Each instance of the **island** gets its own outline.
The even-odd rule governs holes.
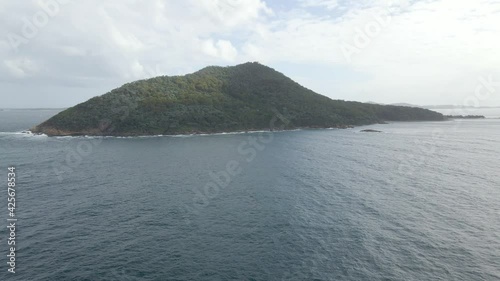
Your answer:
[[[376,133],[381,133],[382,131],[371,129],[364,129],[366,130],[362,130],[359,132]]]
[[[486,117],[482,115],[445,115],[445,118],[450,119],[485,119]]]
[[[441,114],[430,110],[412,107],[383,105],[331,99],[302,86],[278,71],[256,62],[251,62],[238,65],[225,67],[210,66],[191,74],[180,76],[163,76],[128,83],[103,95],[94,97],[87,101],[65,110],[31,129],[33,133],[51,136],[131,136],[192,134],[263,130],[309,128],[349,128],[356,126],[383,123],[387,121],[442,121],[447,119]]]

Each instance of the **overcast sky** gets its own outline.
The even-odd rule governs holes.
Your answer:
[[[87,0],[28,0],[22,1],[0,0],[0,108],[52,107],[69,107],[134,80],[161,75],[176,75],[190,73],[208,65],[233,65],[249,61],[258,61],[272,67],[318,93],[337,99],[391,103],[403,102],[417,104],[463,104],[500,105],[500,59],[500,0],[424,0],[420,1],[360,0],[353,1],[331,0]]]

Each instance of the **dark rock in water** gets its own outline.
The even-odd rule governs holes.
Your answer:
[[[371,129],[364,129],[366,130],[362,130],[361,132],[365,132],[376,133],[381,133],[382,131],[375,130]]]

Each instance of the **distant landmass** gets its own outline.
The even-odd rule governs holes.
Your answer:
[[[452,119],[485,119],[486,117],[482,115],[446,115],[445,118]]]
[[[63,110],[67,108],[0,108],[0,111],[38,111],[55,110]]]
[[[425,106],[422,106],[422,108],[433,109],[483,109],[496,108],[500,108],[500,106],[472,106],[454,105],[429,105]]]
[[[221,67],[211,66],[194,73],[183,76],[164,76],[128,83],[106,94],[94,98],[63,111],[32,129],[33,133],[42,133],[52,136],[83,135],[124,136],[211,133],[235,131],[273,130],[273,120],[278,116],[282,124],[281,129],[310,128],[346,128],[352,126],[373,124],[388,121],[440,121],[445,119],[442,114],[426,109],[335,100],[316,93],[300,85],[274,69],[254,62],[230,67]]]
[[[454,105],[423,105],[425,106],[411,104],[405,103],[394,103],[389,105],[393,105],[398,106],[415,107],[429,109],[481,109],[496,108],[500,108],[500,106],[477,106],[479,107],[474,106]],[[370,102],[368,103],[372,103],[374,102]]]
[[[405,103],[395,103],[393,104],[389,104],[391,105],[398,106],[411,107],[424,108],[424,107],[416,105]]]

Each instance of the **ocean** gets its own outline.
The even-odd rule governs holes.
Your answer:
[[[2,110],[0,115],[0,217],[3,226],[0,231],[0,280],[215,280],[500,280],[500,119],[380,124],[343,130],[331,129],[188,136],[167,136],[116,138],[37,136],[21,132],[55,114],[57,110]],[[16,180],[15,193],[15,273],[9,273],[10,236],[7,183],[8,167],[15,167]],[[380,130],[382,133],[361,133],[366,128]]]

